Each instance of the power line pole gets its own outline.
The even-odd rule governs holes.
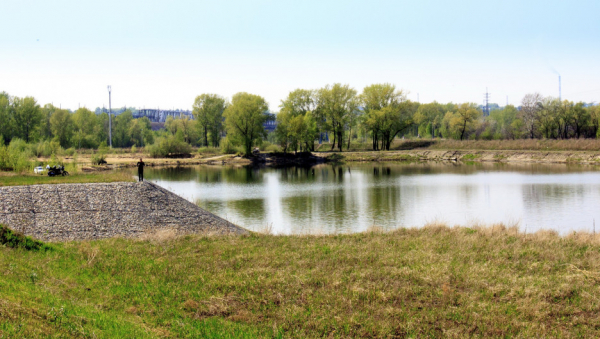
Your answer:
[[[108,85],[109,101],[109,147],[112,148],[112,126],[111,117],[112,113],[111,106],[111,85]]]
[[[490,113],[489,108],[489,103],[490,93],[488,93],[488,89],[486,86],[486,92],[484,96],[485,102],[485,109],[484,116],[489,116]]]

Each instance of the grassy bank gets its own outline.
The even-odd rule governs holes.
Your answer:
[[[101,171],[103,172],[85,173],[81,172],[65,176],[50,177],[46,175],[21,174],[10,172],[0,172],[0,186],[11,186],[24,185],[47,184],[72,183],[127,182],[135,181],[131,172],[125,171]]]
[[[552,140],[527,139],[523,140],[466,140],[462,141],[458,140],[443,140],[433,143],[427,147],[431,149],[450,150],[509,150],[532,151],[600,151],[600,140],[596,139],[580,139]]]
[[[192,236],[177,238],[166,232],[153,235],[144,240],[111,239],[99,241],[52,244],[53,250],[44,252],[0,247],[0,336],[19,337],[69,336],[78,337],[310,337],[415,337],[438,336],[461,337],[544,337],[598,337],[600,333],[600,236],[580,234],[562,238],[549,231],[526,235],[500,226],[479,229],[430,226],[420,229],[403,229],[389,233],[371,232],[353,235],[212,237]]]

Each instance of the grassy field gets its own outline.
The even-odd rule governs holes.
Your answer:
[[[499,226],[484,228],[451,228],[432,225],[419,229],[403,229],[388,233],[375,231],[352,235],[296,236],[253,235],[244,237],[177,236],[165,231],[136,240],[128,239],[56,243],[51,251],[30,251],[0,246],[0,337],[63,337],[118,338],[163,337],[299,338],[492,337],[599,337],[600,331],[600,236],[578,233],[564,238],[548,231],[525,235],[514,228]]]
[[[32,185],[39,184],[79,183],[117,182],[129,182],[134,181],[131,171],[100,171],[102,172],[84,173],[80,172],[66,176],[50,177],[46,175],[24,174],[20,174],[12,172],[0,172],[0,186]]]

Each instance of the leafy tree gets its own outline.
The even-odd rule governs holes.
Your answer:
[[[317,91],[317,106],[315,110],[316,115],[323,123],[324,128],[332,133],[334,137],[331,150],[333,150],[337,141],[339,151],[342,151],[343,137],[345,131],[352,118],[350,114],[355,114],[358,108],[358,100],[356,96],[356,91],[348,85],[344,85],[337,83],[330,87],[329,85]]]
[[[464,139],[468,130],[475,127],[474,125],[481,114],[474,104],[462,103],[458,108],[456,112],[447,112],[444,119],[449,119],[449,127],[455,137],[461,140]]]
[[[23,98],[14,97],[13,100],[14,112],[13,110],[14,118],[14,128],[18,137],[25,140],[27,143],[31,140],[36,128],[38,128],[42,118],[40,107],[32,96]]]
[[[73,132],[73,123],[71,115],[68,110],[61,109],[57,109],[52,115],[50,119],[51,130],[55,140],[58,141],[63,148],[67,148],[70,147],[70,143]]]
[[[572,119],[575,136],[576,138],[580,138],[585,131],[591,124],[592,118],[589,111],[584,107],[584,103],[580,102],[572,106]],[[591,134],[594,136],[596,134]]]
[[[135,119],[131,122],[129,131],[130,137],[133,142],[136,146],[143,146],[152,144],[154,142],[151,127],[151,123],[147,117],[141,117],[143,118]]]
[[[278,141],[285,152],[289,146],[295,151],[303,146],[308,151],[314,151],[314,143],[318,136],[317,124],[313,114],[316,104],[314,96],[314,91],[310,90],[298,89],[289,93],[288,97],[280,105],[281,111],[278,113],[276,118],[278,122],[275,132]]]
[[[74,126],[74,145],[79,148],[93,148],[98,146],[97,138],[97,128],[98,130],[97,116],[93,112],[86,108],[80,108],[72,115]]]
[[[183,138],[183,141],[190,144],[194,143],[195,144],[198,139],[198,135],[195,122],[187,117],[179,118],[176,119],[170,116],[166,120],[165,124],[165,128],[174,135],[180,132]]]
[[[208,136],[210,134],[213,147],[218,147],[219,145],[221,133],[223,130],[223,113],[226,107],[226,102],[224,98],[214,94],[203,94],[196,97],[193,106],[193,114],[202,133],[204,138],[204,145],[208,147]]]
[[[130,136],[130,127],[133,117],[131,111],[127,110],[122,113],[116,116],[113,120],[113,131],[112,135],[113,139],[113,146],[118,147],[130,147],[133,143]]]
[[[590,117],[590,135],[593,137],[600,137],[600,106],[596,105],[597,106],[592,106],[588,108],[588,110]]]
[[[512,105],[508,105],[502,109],[491,111],[488,119],[494,121],[496,124],[496,130],[499,135],[496,139],[516,139],[521,137],[522,133],[522,122],[519,118],[519,112],[516,107]]]
[[[12,108],[9,95],[5,92],[0,92],[0,140],[0,144],[8,144],[10,141],[14,132],[13,127],[13,117],[11,113]]]
[[[389,150],[392,142],[396,135],[404,130],[412,124],[412,117],[415,109],[415,105],[407,101],[405,95],[401,90],[397,91],[394,85],[387,84],[376,84],[365,87],[360,97],[365,114],[363,122],[372,135],[373,141],[373,149],[376,150],[380,149],[378,144],[381,140],[381,149]]]
[[[268,106],[263,97],[243,92],[239,92],[233,96],[231,105],[224,111],[225,120],[228,136],[234,143],[242,144],[247,155],[251,154],[253,144],[259,139],[266,136],[263,124],[267,118],[266,114],[268,110]]]
[[[540,132],[544,138],[555,138],[561,135],[561,131],[569,125],[570,118],[565,110],[561,106],[561,102],[557,98],[547,97],[542,100],[539,104],[539,109],[537,112],[537,119]]]
[[[436,102],[431,103],[419,105],[413,117],[413,122],[421,126],[425,126],[429,125],[432,131],[426,130],[431,136],[433,139],[436,135],[436,132],[439,128],[445,112],[446,111],[443,106]]]
[[[52,115],[58,108],[50,104],[45,104],[41,110],[42,117],[39,132],[40,137],[45,140],[49,140],[53,137],[51,124],[50,119]]]

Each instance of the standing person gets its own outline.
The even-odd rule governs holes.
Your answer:
[[[143,181],[143,168],[145,165],[141,157],[140,160],[137,164],[138,170],[138,177],[140,182]]]

